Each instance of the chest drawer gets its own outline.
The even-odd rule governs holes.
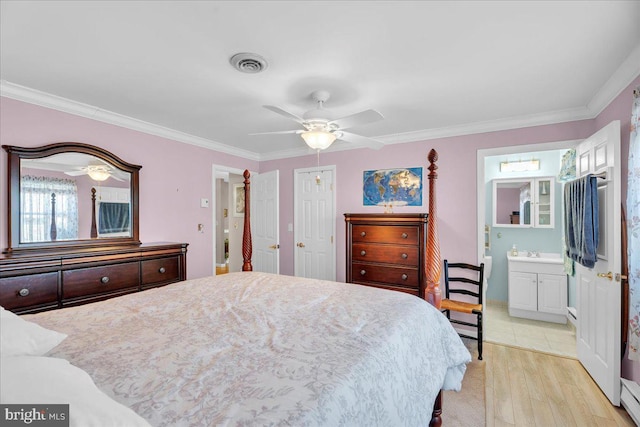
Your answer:
[[[179,258],[175,256],[173,257],[168,257],[142,261],[142,285],[145,286],[179,281],[180,277],[179,270]]]
[[[92,294],[99,294],[112,292],[129,288],[138,288],[139,284],[139,262],[130,262],[121,264],[87,268],[65,271],[63,273],[63,299],[75,298],[85,296]]]
[[[402,246],[386,245],[362,243],[354,243],[352,246],[352,259],[355,261],[374,262],[412,266],[417,266],[419,263],[419,251],[417,246]]]
[[[393,267],[354,262],[352,265],[352,282],[365,284],[371,282],[378,282],[414,288],[419,288],[419,276],[418,269],[413,268]]]
[[[372,225],[353,225],[352,230],[352,242],[369,242],[412,245],[417,245],[419,238],[419,231],[417,226],[394,226]]]
[[[24,307],[57,304],[58,294],[58,272],[43,273],[19,276],[0,279],[0,305],[9,310],[19,309]]]

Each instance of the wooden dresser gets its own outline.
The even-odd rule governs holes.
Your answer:
[[[6,254],[0,255],[0,305],[16,313],[29,313],[87,303],[165,285],[186,279],[186,243],[167,243],[163,242],[137,245],[102,247],[74,250],[30,253],[22,253],[15,255]]]
[[[425,258],[428,214],[362,214],[346,213],[345,217],[346,225],[346,272],[347,282],[361,284],[405,292],[424,298],[426,285]]]

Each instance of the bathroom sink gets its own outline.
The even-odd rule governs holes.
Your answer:
[[[549,253],[541,252],[536,255],[531,255],[530,251],[519,251],[517,256],[512,255],[510,251],[507,254],[507,258],[511,261],[525,262],[542,263],[555,263],[562,264],[563,262],[562,254],[558,253]]]

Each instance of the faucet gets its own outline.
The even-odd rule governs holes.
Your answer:
[[[537,251],[528,251],[527,254],[528,257],[540,257],[540,253]]]

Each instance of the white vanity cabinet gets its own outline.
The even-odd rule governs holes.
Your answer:
[[[508,255],[508,308],[510,316],[560,323],[566,323],[567,301],[567,278],[562,261],[558,254],[551,256],[543,255],[539,257],[528,257],[526,253],[522,252],[517,256]]]

